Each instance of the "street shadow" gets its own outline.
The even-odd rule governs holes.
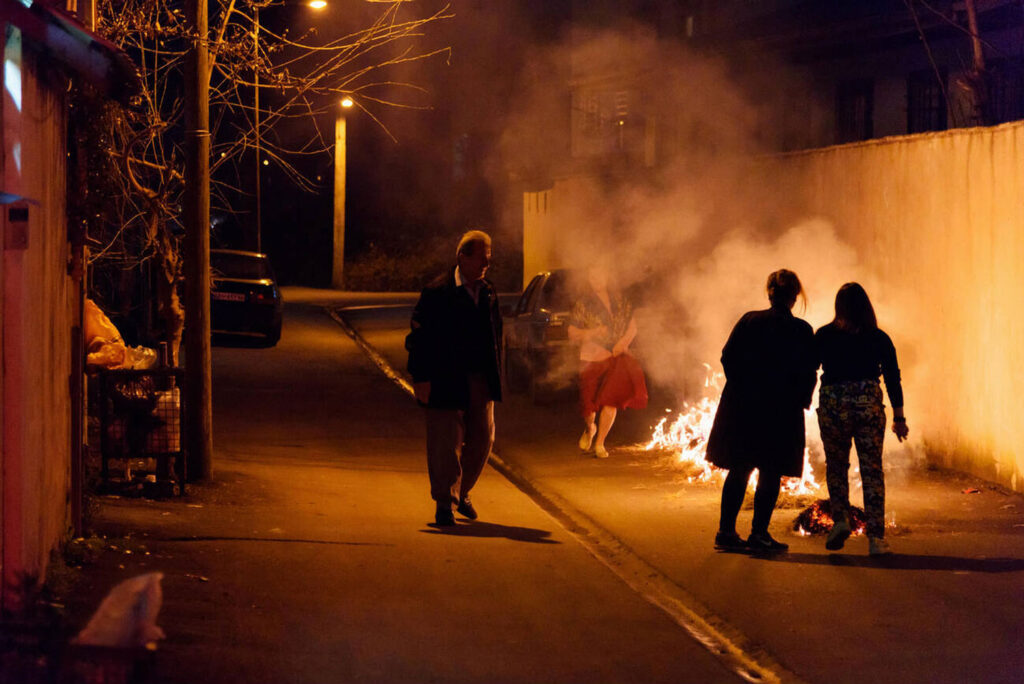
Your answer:
[[[307,544],[353,546],[368,546],[391,547],[396,545],[386,543],[306,539],[284,538],[247,537],[225,536],[178,536],[166,538],[160,541],[173,542],[198,542],[221,541],[260,542],[295,544]]]
[[[560,544],[561,542],[550,539],[551,532],[546,530],[476,521],[472,522],[465,524],[458,524],[454,526],[439,526],[434,523],[428,523],[428,529],[420,531],[427,534],[464,537],[491,538],[505,538],[515,541],[539,544]]]
[[[232,333],[217,332],[211,335],[211,346],[219,347],[260,349],[276,347],[276,342],[272,343],[265,336],[256,334]]]
[[[958,572],[1002,573],[1024,571],[1024,559],[1016,558],[975,558],[933,555],[894,554],[883,556],[857,556],[833,553],[826,554],[784,553],[771,555],[765,554],[751,554],[752,558],[765,561],[846,567],[879,568],[893,570],[928,570]]]

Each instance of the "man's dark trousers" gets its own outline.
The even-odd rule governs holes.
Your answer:
[[[410,332],[406,339],[406,347],[409,352],[408,369],[414,383],[431,383],[426,411],[428,469],[432,497],[440,508],[451,505],[468,494],[478,479],[488,458],[494,437],[494,402],[501,400],[500,362],[501,358],[502,321],[493,285],[484,279],[479,284],[476,298],[465,287],[456,285],[454,268],[425,287],[413,312]]]
[[[492,448],[495,434],[494,405],[488,384],[482,375],[470,375],[470,392],[469,403],[466,410],[430,408],[425,409],[426,414],[428,471],[432,498],[441,505],[449,502],[456,503],[467,495],[479,478]]]

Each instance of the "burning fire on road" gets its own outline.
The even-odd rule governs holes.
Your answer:
[[[799,514],[793,524],[793,530],[802,536],[828,533],[835,524],[831,512],[830,500],[826,499],[818,499]],[[860,535],[864,533],[866,525],[865,515],[863,509],[851,505],[849,511],[849,518],[853,535]]]
[[[688,482],[721,484],[728,472],[709,463],[705,458],[706,445],[717,409],[724,380],[723,374],[714,372],[709,364],[704,364],[707,374],[704,384],[705,396],[693,403],[686,402],[671,423],[668,417],[662,418],[655,426],[649,442],[643,447],[645,451],[669,455],[672,467],[683,472]],[[778,508],[804,508],[793,523],[793,530],[802,536],[827,534],[834,526],[829,499],[820,497],[827,492],[814,476],[810,455],[812,449],[822,453],[820,441],[817,437],[817,425],[813,418],[808,418],[808,446],[804,452],[803,472],[800,478],[783,478]],[[865,529],[865,515],[862,508],[850,506],[850,519],[854,535],[862,535]],[[753,471],[747,489],[756,489],[758,472]],[[891,518],[886,522],[887,527],[896,528],[895,518]]]
[[[683,407],[671,423],[667,417],[661,419],[655,427],[650,440],[644,447],[646,451],[656,451],[672,455],[673,465],[686,473],[687,481],[699,483],[712,482],[721,483],[727,472],[705,461],[706,445],[718,405],[724,378],[722,373],[714,372],[709,364],[704,364],[707,372],[704,387],[707,395],[694,403],[683,402]],[[821,487],[815,479],[810,461],[809,450],[805,448],[803,471],[800,478],[783,478],[779,507],[790,508],[805,506],[817,496]],[[756,488],[758,473],[754,470],[748,483],[749,490]]]

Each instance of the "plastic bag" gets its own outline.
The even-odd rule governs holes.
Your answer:
[[[103,311],[91,299],[87,298],[85,300],[83,316],[84,320],[84,340],[86,347],[92,350],[94,340],[100,339],[107,343],[124,343],[120,333]]]
[[[126,367],[127,349],[122,343],[104,343],[90,349],[87,355],[86,360],[87,365],[111,369],[117,369]]]
[[[123,581],[110,591],[84,629],[74,638],[73,643],[86,645],[116,647],[144,647],[157,640],[165,638],[164,631],[155,623],[162,603],[161,573],[148,573]]]
[[[86,363],[89,366],[113,369],[132,367],[128,357],[128,351],[119,332],[102,310],[90,299],[86,297],[83,315],[84,321],[84,340],[87,351]]]
[[[128,347],[125,362],[126,366],[133,369],[140,370],[150,369],[157,365],[157,351],[151,348],[140,346]]]

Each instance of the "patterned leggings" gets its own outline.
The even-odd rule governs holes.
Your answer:
[[[862,480],[867,533],[869,537],[884,538],[885,485],[882,464],[882,451],[886,421],[881,390],[877,380],[867,380],[824,385],[820,388],[818,415],[819,426],[826,457],[826,477],[834,519],[849,512],[849,472],[851,440],[855,443]]]

